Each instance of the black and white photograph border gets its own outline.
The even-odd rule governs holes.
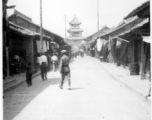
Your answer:
[[[2,67],[1,72],[2,98],[0,111],[2,111],[0,116],[2,120],[94,120],[151,120],[151,37],[150,0],[4,0],[1,2],[2,12],[1,31],[0,37],[2,38],[1,45],[1,59],[0,63]]]

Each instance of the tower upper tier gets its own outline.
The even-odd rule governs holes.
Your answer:
[[[82,24],[81,23],[75,16],[71,22],[69,22],[70,25],[75,26]]]

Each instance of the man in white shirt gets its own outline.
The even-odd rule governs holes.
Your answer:
[[[56,71],[58,62],[58,58],[54,53],[53,56],[52,55],[51,60],[53,64],[53,71]]]
[[[47,80],[47,71],[48,61],[46,56],[45,53],[41,53],[43,54],[41,55],[39,60],[40,64],[41,72],[41,76],[43,81],[46,80]]]

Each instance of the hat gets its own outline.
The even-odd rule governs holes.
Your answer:
[[[63,50],[60,52],[65,53],[66,53],[66,50]]]

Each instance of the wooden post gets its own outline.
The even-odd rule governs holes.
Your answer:
[[[42,20],[42,0],[40,0],[40,37],[41,49],[41,54],[43,51],[43,33]]]
[[[8,43],[7,38],[7,33],[8,32],[4,31],[4,38],[5,44],[6,58],[6,66],[7,72],[7,76],[8,78],[10,74],[9,65],[9,48],[7,44],[6,46],[6,40]]]
[[[7,77],[11,76],[10,75],[9,64],[9,49],[7,45],[6,49],[6,53],[7,63]]]
[[[141,44],[141,80],[144,79],[144,64],[145,60],[144,49],[144,43],[142,39]]]
[[[4,47],[6,47],[6,54],[7,66],[7,77],[11,76],[10,75],[9,64],[9,45]],[[6,32],[4,32],[4,39],[6,40],[7,39],[6,36]]]
[[[135,58],[135,50],[133,49],[135,49],[134,45],[134,41],[133,40],[132,51],[132,63],[136,62],[135,61],[134,56]]]

